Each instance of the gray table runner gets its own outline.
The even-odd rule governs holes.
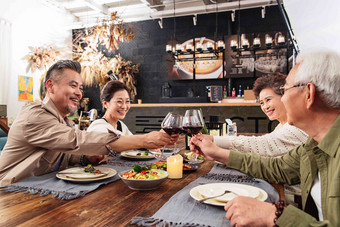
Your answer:
[[[235,170],[230,169],[226,169],[224,165],[216,164],[208,174],[197,179],[178,192],[166,203],[150,218],[144,217],[136,217],[132,219],[131,224],[136,224],[139,226],[150,226],[154,225],[161,226],[177,227],[196,226],[214,226],[218,227],[223,226],[230,226],[229,220],[225,218],[225,212],[223,207],[204,204],[195,205],[195,201],[189,194],[191,189],[203,183],[220,183],[229,182],[246,184],[261,188],[268,193],[268,197],[267,202],[275,202],[279,200],[279,196],[276,190],[267,182],[259,179],[252,178]]]
[[[98,181],[87,183],[76,183],[68,181],[61,180],[56,177],[57,172],[52,172],[47,174],[39,176],[33,176],[26,179],[22,181],[15,183],[11,185],[0,188],[0,190],[4,190],[8,192],[19,192],[24,191],[28,193],[35,194],[40,193],[40,196],[45,196],[51,193],[55,197],[62,200],[71,200],[85,195],[90,192],[95,190],[101,186],[101,185],[105,185],[120,179],[118,174],[113,177],[106,179]],[[101,166],[110,168],[115,169],[118,173],[132,168],[137,164],[143,166],[147,165],[156,161],[156,159],[144,160],[125,159],[120,157],[119,155],[109,160],[109,165],[101,165]]]

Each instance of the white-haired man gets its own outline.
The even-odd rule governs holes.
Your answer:
[[[302,129],[310,136],[306,143],[294,149],[280,158],[267,158],[254,154],[244,154],[220,148],[204,138],[198,136],[192,139],[192,150],[199,152],[195,147],[199,147],[201,152],[209,159],[226,163],[228,167],[240,170],[252,176],[262,178],[272,183],[301,184],[302,192],[302,210],[290,205],[286,207],[275,206],[269,203],[262,202],[246,197],[238,197],[229,202],[225,207],[227,217],[233,226],[271,226],[275,225],[282,226],[340,226],[340,115],[340,54],[330,51],[315,51],[298,57],[297,65],[291,70],[286,80],[286,84],[281,89],[283,94],[282,99],[287,111],[288,123]]]

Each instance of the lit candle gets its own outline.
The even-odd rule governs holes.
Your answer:
[[[187,44],[186,49],[189,53],[193,48],[193,45],[191,44]]]
[[[265,41],[267,46],[268,44],[270,46],[272,43],[272,37],[268,36],[267,36]]]
[[[172,46],[168,44],[166,46],[166,52],[168,52],[168,53],[172,52]]]
[[[254,43],[253,44],[257,46],[260,46],[260,39],[258,38],[254,38]]]
[[[180,52],[182,47],[182,45],[180,44],[176,44],[176,51]]]
[[[173,179],[177,179],[182,178],[183,174],[183,158],[181,155],[177,154],[178,155],[174,155],[167,158],[167,171],[169,176],[167,177]]]
[[[285,43],[285,37],[281,35],[278,37],[278,43],[281,44]]]
[[[203,45],[201,43],[197,43],[196,45],[196,49],[199,51],[201,51],[203,49]]]
[[[236,48],[237,46],[237,42],[235,40],[231,40],[230,44],[231,48]]]
[[[217,42],[218,49],[223,49],[224,45],[224,42],[220,40],[220,41]]]
[[[243,39],[242,42],[242,46],[245,48],[249,46],[249,41],[247,39]]]

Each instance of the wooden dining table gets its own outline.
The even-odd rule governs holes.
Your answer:
[[[201,165],[201,167],[194,172],[183,174],[183,178],[179,179],[167,179],[157,189],[149,191],[140,191],[129,189],[123,181],[119,180],[103,186],[84,196],[73,200],[60,200],[49,195],[45,196],[41,196],[38,194],[33,195],[29,193],[17,192],[19,193],[0,191],[0,226],[134,226],[130,224],[131,219],[136,216],[150,217],[158,210],[175,194],[187,185],[201,176],[207,174],[216,162],[205,160]],[[283,189],[281,185],[277,185],[281,199],[284,198]]]

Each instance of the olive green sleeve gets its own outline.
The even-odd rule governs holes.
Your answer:
[[[263,157],[257,154],[253,153],[242,153],[235,151],[230,151],[227,167],[239,170],[245,173],[254,177],[263,179],[271,183],[283,183],[291,185],[300,183],[300,175],[299,171],[300,167],[300,157],[299,153],[300,151],[300,147],[298,147],[281,157]]]
[[[291,205],[289,205],[284,211],[276,223],[279,226],[300,226],[298,227],[311,226],[319,227],[326,226],[333,226],[331,225],[330,225],[329,221],[317,221],[314,217],[299,209]]]

